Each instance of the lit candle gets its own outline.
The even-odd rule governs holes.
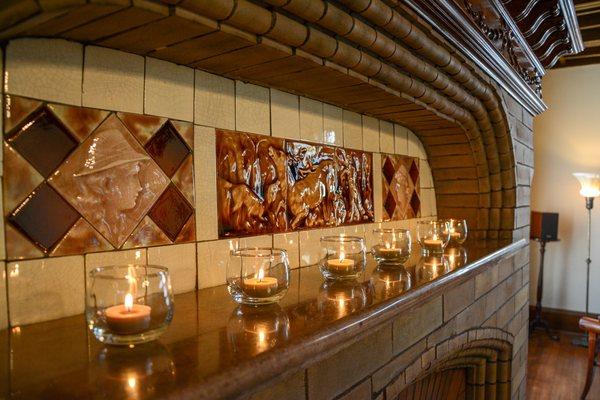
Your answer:
[[[327,263],[328,269],[334,271],[339,274],[349,274],[354,272],[354,264],[355,264],[354,260],[345,258],[345,252],[341,249],[339,259],[328,260]]]
[[[269,297],[275,295],[278,286],[278,282],[277,278],[271,277],[265,277],[264,269],[260,268],[256,274],[254,278],[250,278],[244,279],[244,290],[247,295],[254,297],[261,297],[259,298]]]
[[[424,246],[426,250],[442,250],[443,246],[443,242],[440,238],[439,240],[436,234],[434,234],[431,239],[425,239],[423,242],[423,246]]]
[[[110,307],[106,309],[105,314],[108,326],[113,332],[120,334],[132,334],[142,332],[149,328],[150,322],[151,307],[139,304],[134,304],[132,294],[128,293],[125,298],[124,304]]]

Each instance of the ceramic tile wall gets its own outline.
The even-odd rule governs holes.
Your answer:
[[[164,264],[172,270],[173,288],[179,292],[225,284],[225,269],[229,250],[238,246],[275,246],[287,248],[293,268],[316,262],[320,235],[342,233],[364,236],[368,246],[372,243],[372,229],[380,225],[415,229],[417,219],[383,222],[381,153],[407,155],[419,158],[420,178],[421,218],[434,218],[436,213],[433,183],[423,147],[414,135],[404,127],[358,114],[332,105],[267,88],[230,80],[222,77],[156,60],[92,46],[85,46],[61,40],[23,39],[9,42],[5,50],[2,93],[50,103],[96,108],[107,111],[136,113],[194,122],[193,148],[194,198],[190,203],[196,207],[196,243],[106,251],[77,256],[43,258],[40,249],[25,241],[20,242],[22,254],[29,254],[26,260],[10,261],[0,267],[0,328],[58,318],[83,312],[84,305],[85,271],[98,265],[135,262]],[[372,151],[375,223],[232,239],[219,240],[215,157],[216,129],[236,130]],[[35,170],[23,182],[11,180],[12,176],[1,177],[4,187],[34,188],[44,182],[44,175]],[[16,229],[9,224],[6,229],[6,240],[0,240],[0,259],[6,260],[5,246],[17,246],[9,237],[15,237]],[[4,171],[11,157],[21,156],[6,143],[4,149]],[[18,207],[5,197],[3,209]],[[4,226],[0,223],[0,239],[4,238]]]

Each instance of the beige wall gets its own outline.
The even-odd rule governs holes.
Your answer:
[[[559,236],[562,241],[547,245],[545,265],[545,275],[543,307],[581,311],[585,310],[586,254],[587,250],[586,239],[587,225],[585,203],[578,193],[579,185],[572,172],[583,171],[600,172],[600,65],[550,70],[543,82],[544,98],[549,107],[548,111],[536,118],[534,142],[535,154],[535,174],[533,179],[531,209],[537,211],[559,212]],[[590,311],[600,313],[600,199],[592,213],[592,260],[590,280]],[[531,246],[531,298],[533,303],[535,297],[539,259],[539,244]]]

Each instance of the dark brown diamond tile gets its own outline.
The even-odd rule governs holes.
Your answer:
[[[8,140],[9,144],[14,148],[45,177],[49,176],[71,152],[76,147],[78,143],[72,136],[60,120],[46,107],[42,108],[30,115],[20,126]]]
[[[414,159],[411,164],[409,172],[409,174],[411,178],[414,185],[417,185],[417,181],[419,177],[419,169],[417,163],[417,159]]]
[[[8,216],[8,220],[17,228],[46,253],[63,238],[80,217],[77,211],[71,206],[52,188],[48,184],[44,182],[18,207]]]
[[[419,216],[420,208],[420,200],[418,195],[416,191],[413,191],[413,193],[410,202],[411,208],[414,214],[414,218]]]
[[[185,224],[193,213],[193,209],[174,185],[170,184],[152,208],[148,214],[153,221],[164,231],[171,241],[175,240]]]
[[[8,133],[16,126],[20,124],[23,120],[25,118],[43,104],[40,101],[23,98],[15,96],[7,96],[5,97],[4,118],[4,132]]]
[[[388,184],[390,184],[393,178],[394,178],[395,170],[394,164],[389,156],[385,156],[385,160],[382,167],[382,172]]]
[[[152,156],[157,163],[163,170],[167,176],[172,177],[182,163],[190,152],[190,150],[171,122],[167,121],[149,141],[145,146],[146,151]]]
[[[389,192],[386,198],[384,205],[384,207],[390,218],[393,218],[394,212],[396,208],[396,202],[391,192]]]

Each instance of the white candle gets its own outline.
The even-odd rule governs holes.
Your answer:
[[[247,295],[255,297],[268,297],[274,295],[277,289],[278,285],[278,280],[273,277],[264,277],[264,270],[260,268],[255,277],[251,278],[244,279],[244,290]]]
[[[105,314],[108,327],[113,331],[120,334],[132,334],[142,332],[149,328],[150,322],[151,307],[139,304],[133,304],[133,297],[129,292],[125,297],[124,304],[106,308]]]
[[[339,259],[328,260],[327,265],[328,269],[340,274],[348,274],[354,272],[354,264],[355,264],[354,260],[345,258],[345,252],[341,249]]]

